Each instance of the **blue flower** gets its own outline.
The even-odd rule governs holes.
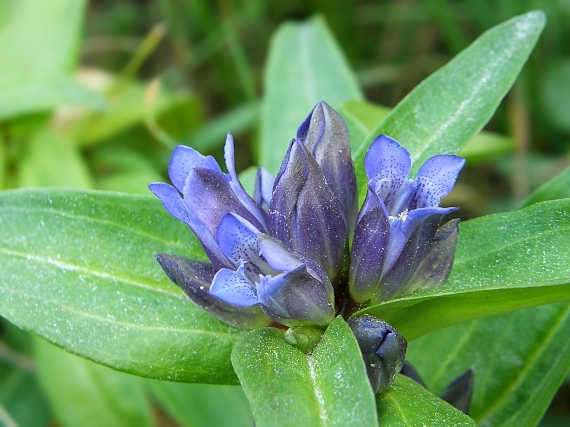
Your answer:
[[[422,165],[414,181],[407,178],[411,165],[410,154],[395,141],[381,134],[373,143],[366,156],[365,167],[369,181],[367,197],[359,213],[355,172],[350,152],[347,127],[340,115],[321,101],[301,125],[275,178],[263,168],[258,169],[253,197],[248,195],[238,180],[234,165],[234,147],[232,135],[228,134],[225,147],[225,162],[228,173],[224,173],[212,157],[202,155],[192,148],[179,146],[175,149],[169,167],[169,175],[173,185],[155,183],[148,185],[171,215],[187,224],[197,236],[211,262],[204,263],[166,254],[156,254],[157,259],[169,278],[186,292],[194,302],[220,319],[237,327],[253,328],[275,322],[288,326],[327,326],[337,313],[347,315],[355,305],[377,302],[411,293],[417,289],[438,286],[446,280],[452,265],[458,230],[456,219],[443,224],[444,217],[456,208],[438,208],[440,199],[451,190],[464,160],[455,156],[435,156]]]

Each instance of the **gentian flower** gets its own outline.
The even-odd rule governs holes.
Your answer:
[[[232,135],[228,134],[225,147],[226,174],[212,157],[202,155],[192,148],[179,146],[174,151],[169,167],[169,175],[173,185],[154,183],[149,186],[170,214],[187,224],[200,241],[211,263],[198,262],[167,254],[157,254],[156,258],[171,280],[183,289],[195,303],[223,321],[242,328],[254,328],[275,322],[287,326],[326,327],[337,313],[349,317],[353,308],[412,293],[418,289],[439,286],[446,280],[452,265],[458,230],[457,219],[444,223],[444,217],[456,208],[439,208],[440,199],[451,190],[464,160],[456,156],[434,156],[421,167],[415,179],[407,179],[411,164],[409,152],[391,138],[381,135],[372,144],[365,158],[365,168],[368,178],[368,192],[363,206],[358,213],[356,177],[350,151],[347,126],[340,115],[322,101],[300,126],[275,179],[263,168],[258,169],[253,197],[248,195],[238,180],[234,164],[234,147]]]

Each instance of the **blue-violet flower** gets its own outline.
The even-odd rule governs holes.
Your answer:
[[[409,294],[421,288],[433,288],[441,285],[448,277],[453,261],[458,232],[458,220],[444,221],[444,217],[455,209],[439,207],[440,199],[450,191],[464,162],[460,157],[449,155],[433,156],[419,170],[414,180],[407,179],[411,165],[410,153],[393,139],[382,134],[374,140],[366,155],[364,165],[368,180],[368,191],[362,208],[358,212],[358,196],[354,166],[351,158],[347,126],[339,114],[321,101],[301,125],[275,178],[264,168],[258,169],[253,197],[249,196],[238,179],[234,164],[234,145],[232,136],[228,134],[225,147],[226,174],[211,156],[204,156],[192,148],[179,146],[174,150],[169,167],[169,175],[173,185],[155,183],[148,185],[170,214],[187,224],[197,236],[211,262],[205,263],[167,254],[157,254],[156,258],[171,280],[183,289],[195,303],[223,321],[242,328],[253,328],[275,322],[288,326],[326,326],[338,314],[349,315],[352,308]]]

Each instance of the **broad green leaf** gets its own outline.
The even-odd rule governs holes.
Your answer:
[[[479,426],[530,427],[537,425],[563,380],[570,364],[570,306],[568,302],[563,302],[454,326],[429,333],[410,344],[407,356],[431,390],[437,393],[441,392],[449,382],[470,367],[474,372],[474,391],[471,414]]]
[[[229,386],[194,384],[184,384],[152,380],[147,385],[153,396],[167,413],[183,427],[207,427],[218,426],[249,427],[253,426],[253,420],[247,399],[241,388],[237,386]]]
[[[76,147],[67,139],[44,128],[34,136],[29,143],[23,158],[19,161],[18,180],[18,186],[25,187],[64,186],[89,189],[93,187],[93,180],[83,158]]]
[[[462,426],[476,426],[474,421],[412,380],[399,374],[392,386],[386,393],[377,395],[378,416],[381,427],[449,426],[457,427]]]
[[[236,345],[232,353],[232,362],[252,407],[257,427],[280,425],[280,427],[295,426],[311,427],[316,426],[377,426],[374,397],[366,373],[358,345],[348,325],[339,317],[333,321],[312,353],[307,355],[284,341],[283,331],[269,328],[257,329],[243,336]]]
[[[459,323],[549,303],[570,299],[570,272],[569,266],[570,241],[568,237],[570,229],[570,199],[565,199],[537,204],[525,209],[504,214],[497,214],[460,223],[460,235],[451,276],[441,290],[419,292],[413,295],[385,302],[362,310],[356,314],[368,313],[383,319],[396,327],[410,341],[430,331]]]
[[[366,191],[366,178],[362,166],[365,153],[373,138],[379,134],[386,134],[402,143],[411,153],[413,164],[413,174],[429,158],[435,155],[444,153],[457,154],[472,137],[479,132],[492,116],[501,100],[511,87],[522,66],[528,57],[545,23],[544,13],[535,11],[514,18],[486,32],[445,66],[425,80],[403,99],[368,137],[366,141],[354,155],[360,192],[362,196]]]
[[[349,129],[351,148],[353,152],[359,150],[362,144],[369,143],[368,137],[390,113],[390,109],[363,101],[349,101],[341,105],[339,111],[345,120]],[[471,163],[495,157],[509,152],[513,150],[515,146],[515,141],[511,138],[483,131],[474,136],[458,154]]]
[[[523,202],[522,207],[529,206],[536,203],[544,201],[565,198],[570,198],[570,168],[568,168],[538,188],[528,196],[528,198]]]
[[[65,352],[40,339],[35,340],[35,358],[40,381],[56,417],[66,427],[101,427],[149,427],[153,425],[151,409],[144,392],[143,381],[139,378],[118,372]]]
[[[69,190],[20,190],[0,193],[0,314],[16,325],[28,330],[67,350],[115,369],[142,376],[175,381],[233,384],[237,381],[229,359],[231,351],[241,332],[217,320],[195,305],[168,279],[154,259],[153,252],[165,252],[196,259],[206,259],[201,246],[188,228],[168,215],[157,199],[116,193],[88,192]]]
[[[20,353],[7,345],[5,341],[0,341],[0,426],[13,427],[47,427],[51,421],[51,414],[47,403],[42,393],[34,372],[34,366],[33,359],[26,355]]]
[[[333,37],[322,18],[317,17],[302,23],[286,23],[277,30],[271,42],[264,80],[264,97],[261,110],[261,123],[259,153],[259,163],[275,174],[278,170],[291,140],[296,134],[296,130],[318,101],[324,100],[335,109],[342,102],[354,99],[363,99],[355,78]]]
[[[100,109],[106,105],[101,97],[75,82],[70,75],[76,61],[76,56],[85,4],[85,0],[55,0],[48,2],[40,2],[33,0],[20,0],[10,4],[11,17],[0,33],[0,91],[2,95],[0,103],[0,119],[40,110],[47,110],[63,104],[80,105]]]

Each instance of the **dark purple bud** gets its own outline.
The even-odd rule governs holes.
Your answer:
[[[350,152],[348,129],[342,117],[326,103],[322,101],[316,105],[311,113],[300,126],[297,133],[297,139],[305,144],[321,168],[329,186],[341,203],[346,221],[352,231],[356,217],[358,205],[356,179],[354,168]]]
[[[473,392],[473,369],[469,369],[451,382],[441,394],[439,397],[467,415],[470,413],[470,408]]]
[[[390,225],[385,206],[378,196],[373,190],[369,190],[358,219],[354,235],[349,274],[349,287],[352,298],[359,303],[363,303],[372,298],[379,293],[380,279],[382,274],[383,266],[390,235]]]
[[[154,255],[161,266],[170,279],[184,291],[194,303],[214,316],[224,322],[239,328],[251,329],[268,325],[271,321],[261,310],[258,306],[242,307],[228,303],[210,294],[210,285],[216,273],[216,269],[211,264],[192,260],[177,256],[168,254],[159,253]]]
[[[387,323],[370,315],[364,315],[357,318],[350,318],[347,322],[351,329],[358,343],[366,366],[367,372],[372,388],[375,393],[383,393],[391,386],[395,379],[397,373],[399,373],[404,363],[407,346],[407,342],[403,336],[393,327]]]
[[[321,170],[313,157],[303,144],[295,140],[291,144],[285,159],[275,183],[274,191],[270,206],[270,227],[272,236],[282,241],[291,248],[316,262],[327,274],[330,278],[334,278],[339,272],[342,266],[348,232],[340,203],[328,185]]]

